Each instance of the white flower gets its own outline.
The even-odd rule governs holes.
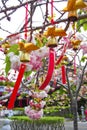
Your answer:
[[[50,89],[50,85],[47,85],[44,90],[47,92],[45,93],[48,93]]]
[[[15,70],[18,70],[20,65],[20,60],[19,56],[15,55],[14,55],[10,57],[11,64],[11,68]]]
[[[14,56],[14,52],[10,52],[9,54],[8,52],[8,55],[10,58]]]
[[[48,95],[45,91],[41,91],[39,94],[39,98],[43,98],[42,99],[48,96]]]
[[[45,101],[41,101],[40,104],[42,109],[46,104],[46,102]]]
[[[32,92],[30,90],[28,94],[30,95],[28,96],[32,96]]]
[[[33,65],[28,63],[24,63],[26,64],[26,70],[24,71],[28,72],[26,71],[31,71],[33,67]]]

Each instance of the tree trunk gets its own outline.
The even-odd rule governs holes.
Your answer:
[[[77,100],[78,99],[74,98],[73,97],[72,101],[71,105],[72,103],[72,107],[73,119],[73,128],[74,126],[73,130],[78,130],[78,126],[77,113]]]

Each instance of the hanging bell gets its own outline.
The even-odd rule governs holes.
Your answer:
[[[23,62],[29,62],[30,60],[30,58],[29,53],[21,51],[20,56],[20,61]]]
[[[47,46],[47,47],[51,47],[52,48],[57,47],[57,41],[55,37],[51,37],[48,39]]]
[[[68,14],[68,20],[74,22],[77,20],[77,11],[75,10],[73,11],[69,11]]]
[[[78,50],[79,46],[78,45],[74,45],[73,48],[74,51]]]
[[[61,65],[65,65],[68,64],[68,57],[65,55],[64,54],[62,61],[61,60]]]
[[[82,0],[76,0],[75,6],[72,8],[75,10],[79,9],[83,9],[83,8],[87,7],[87,3]]]
[[[71,43],[73,48],[73,50],[76,50],[74,51],[78,50],[79,46],[81,42],[81,40],[77,39],[71,39]]]
[[[79,46],[81,42],[81,40],[77,39],[72,39],[71,42],[72,45],[75,46]]]

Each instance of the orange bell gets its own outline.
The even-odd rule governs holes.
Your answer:
[[[51,48],[57,47],[57,41],[55,37],[50,37],[48,40],[47,47],[53,47]]]

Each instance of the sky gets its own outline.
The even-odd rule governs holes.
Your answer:
[[[25,21],[25,8],[23,7],[19,9],[15,12],[15,13],[11,15],[11,21],[9,21],[6,19],[2,20],[0,23],[0,25],[3,29],[8,30],[12,33],[16,33],[18,30],[19,32],[19,30],[22,26]],[[38,9],[36,10],[33,18],[33,24],[34,26],[38,26],[42,25],[42,22],[43,20],[40,8],[36,8]],[[1,30],[0,31],[0,37],[4,38],[10,34]],[[65,4],[61,4],[59,1],[60,6],[57,5],[59,10],[61,10],[64,6],[65,8],[65,5],[67,3],[65,2],[61,2],[64,3],[66,3]],[[11,1],[7,3],[8,7],[13,6],[13,0],[9,0]],[[14,6],[18,4],[18,2],[14,0]],[[55,11],[54,14],[56,14],[56,19],[58,14],[56,12]],[[49,7],[49,14],[50,12],[50,5]],[[45,11],[44,7],[43,10]],[[1,1],[0,4],[1,6]],[[0,16],[1,18],[1,13]],[[62,6],[62,8],[60,7]]]

